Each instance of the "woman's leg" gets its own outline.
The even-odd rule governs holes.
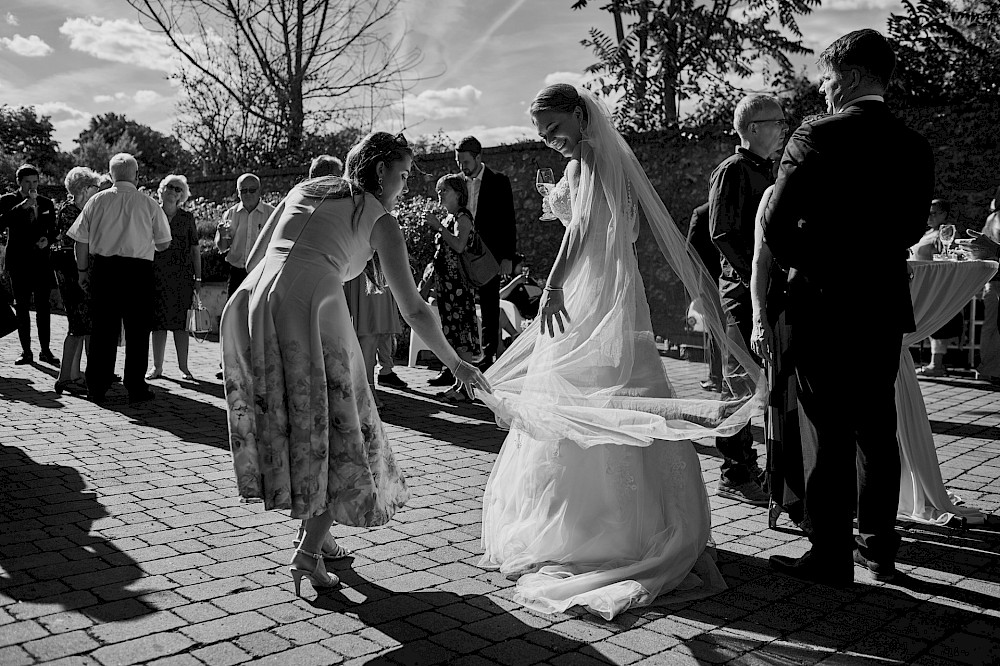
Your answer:
[[[186,330],[175,330],[173,333],[174,343],[178,360],[178,366],[183,375],[190,375],[188,368],[189,334]]]
[[[75,379],[80,374],[78,366],[74,366],[74,358],[79,357],[79,352],[82,346],[82,337],[67,334],[65,338],[62,353],[62,357],[59,372],[56,381],[61,382]],[[76,367],[76,371],[74,373],[74,367]]]
[[[298,549],[308,553],[318,554],[322,554],[323,546],[329,536],[329,531],[334,522],[333,515],[329,509],[318,516],[304,520],[302,523],[305,529],[305,533]],[[308,569],[313,569],[313,561],[309,558],[302,557],[301,560],[309,563]]]
[[[146,376],[147,379],[153,379],[159,377],[162,373],[165,350],[167,332],[164,330],[157,330],[151,332],[151,342],[152,346],[154,367]]]
[[[81,368],[82,366],[82,358],[85,347],[89,353],[89,348],[90,338],[89,334],[84,336],[80,336],[80,343],[76,347],[74,356],[72,360],[72,369],[71,379],[78,379],[82,381],[86,378]]]

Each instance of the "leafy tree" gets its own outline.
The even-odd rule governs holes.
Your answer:
[[[792,69],[788,55],[812,53],[803,45],[796,15],[810,13],[820,0],[713,0],[705,4],[691,0],[612,0],[601,8],[613,14],[616,34],[610,36],[594,27],[581,43],[594,51],[599,61],[586,69],[597,76],[596,86],[604,95],[621,97],[615,118],[621,128],[640,131],[665,127],[678,123],[678,101],[699,96],[712,88],[710,81],[721,81],[731,76],[743,78],[759,72],[767,78]],[[577,0],[571,7],[578,9],[585,7],[589,0]]]
[[[192,157],[182,146],[176,137],[163,134],[145,125],[130,119],[123,115],[111,112],[91,118],[89,126],[81,132],[76,140],[79,145],[72,154],[78,163],[103,171],[107,169],[108,158],[118,152],[129,152],[136,157],[144,176],[162,176],[170,173],[185,172],[191,168]]]
[[[68,166],[67,156],[59,151],[58,144],[52,137],[54,129],[49,116],[39,116],[33,106],[17,106],[1,105],[0,110],[0,177],[6,186],[14,182],[14,173],[17,167],[24,163],[31,163],[40,169],[44,177],[59,180]]]
[[[185,111],[192,119],[182,127],[189,131],[203,126],[190,142],[196,148],[205,147],[208,160],[231,160],[231,153],[271,152],[276,146],[287,150],[293,159],[300,159],[306,134],[323,132],[332,121],[348,127],[361,117],[370,118],[388,93],[398,94],[407,86],[409,73],[420,61],[419,52],[401,53],[402,38],[390,37],[389,20],[401,0],[127,0],[153,30],[162,33],[184,63],[179,80],[185,92]]]
[[[960,5],[944,0],[902,0],[904,14],[891,14],[888,23],[888,37],[895,45],[898,61],[890,91],[893,100],[912,105],[940,104],[976,100],[995,101],[1000,95],[1000,0],[969,0]]]

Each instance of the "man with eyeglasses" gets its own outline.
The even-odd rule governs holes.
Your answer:
[[[226,260],[230,267],[228,294],[233,295],[247,275],[247,260],[261,230],[264,226],[274,208],[261,200],[261,181],[255,174],[245,173],[237,179],[237,191],[239,202],[225,211],[222,221],[217,225],[215,242],[219,250],[226,254]]]
[[[771,155],[782,146],[787,127],[783,110],[776,98],[755,93],[743,98],[734,110],[734,127],[741,142],[732,155],[717,166],[710,178],[708,222],[712,239],[721,256],[722,271],[719,280],[720,295],[727,318],[727,336],[734,345],[742,344],[749,352],[752,329],[752,311],[750,288],[756,211],[765,190],[774,182]],[[762,486],[763,474],[758,464],[749,424],[733,436],[716,438],[716,447],[723,458],[718,495],[757,506],[767,506],[769,498]],[[725,377],[740,374],[740,369],[733,356],[726,359]]]
[[[110,159],[109,170],[115,184],[89,198],[80,215],[66,234],[76,242],[76,259],[80,285],[91,297],[90,306],[92,331],[85,374],[89,399],[99,404],[104,402],[107,391],[113,381],[118,342],[123,327],[125,336],[125,364],[122,382],[128,391],[130,405],[154,399],[145,380],[153,315],[154,278],[153,263],[155,251],[164,251],[170,246],[171,234],[168,220],[160,205],[136,187],[138,166],[134,156],[121,152]]]

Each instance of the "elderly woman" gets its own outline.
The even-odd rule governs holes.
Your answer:
[[[475,291],[464,276],[459,257],[470,243],[474,243],[476,233],[471,212],[467,209],[469,196],[465,178],[460,174],[447,174],[437,181],[436,190],[440,204],[447,210],[448,216],[442,221],[429,210],[425,215],[424,223],[437,233],[436,241],[437,247],[433,261],[435,276],[437,280],[437,303],[443,331],[446,339],[464,361],[471,362],[481,353],[480,341],[475,309]],[[437,394],[440,399],[453,404],[472,401],[472,395],[456,380],[450,390]]]
[[[201,260],[199,243],[193,214],[180,207],[188,200],[190,193],[186,178],[182,175],[170,174],[162,180],[158,189],[161,206],[169,221],[172,236],[169,249],[157,251],[154,258],[154,319],[152,327],[152,345],[154,368],[146,375],[146,379],[155,379],[162,376],[167,330],[172,331],[177,355],[178,366],[184,379],[193,381],[194,377],[188,369],[188,349],[189,337],[186,328],[186,315],[192,303],[193,293],[201,287]]]
[[[78,166],[69,171],[64,181],[69,197],[57,212],[56,226],[57,234],[56,240],[50,247],[50,256],[58,287],[68,319],[68,331],[64,344],[60,371],[55,383],[55,391],[61,395],[64,391],[79,396],[87,394],[84,376],[80,367],[84,347],[89,341],[91,322],[87,297],[78,282],[77,266],[74,256],[75,242],[65,234],[79,215],[87,201],[99,190],[100,174],[86,167]]]

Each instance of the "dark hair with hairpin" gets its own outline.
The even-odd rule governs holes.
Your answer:
[[[346,159],[344,177],[351,180],[364,190],[378,196],[381,186],[377,173],[377,166],[380,161],[388,166],[403,159],[407,156],[412,157],[413,153],[402,133],[394,135],[384,132],[372,132],[359,140],[350,150]]]

